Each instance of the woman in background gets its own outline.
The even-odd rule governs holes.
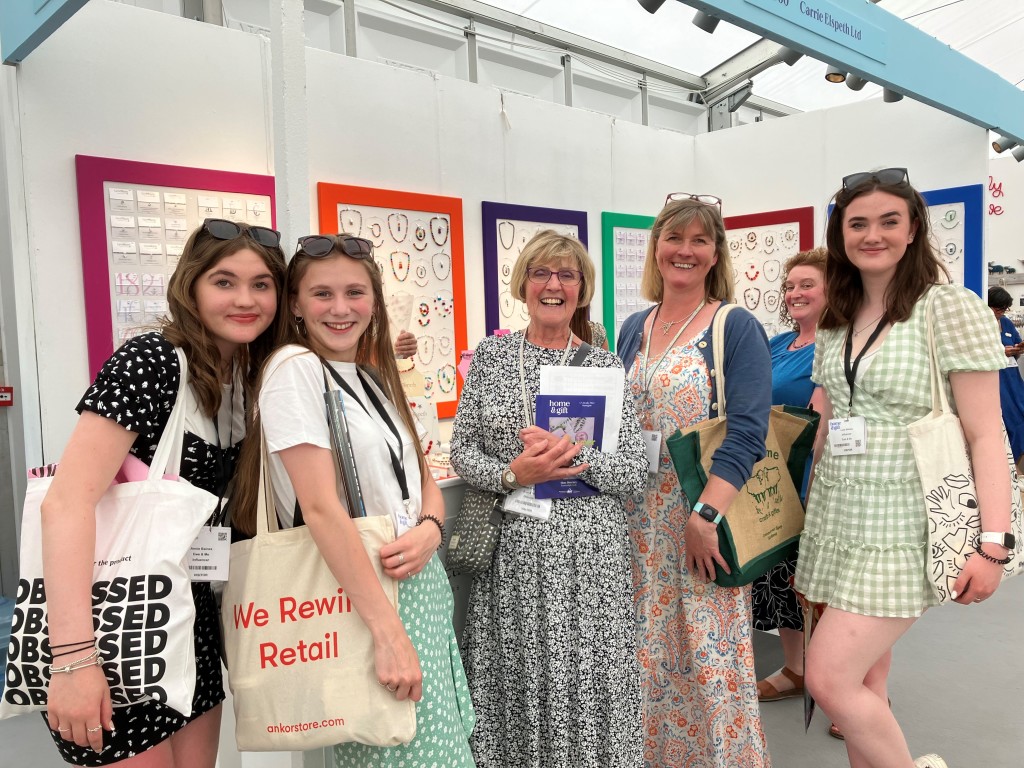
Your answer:
[[[276,230],[210,218],[189,237],[166,290],[170,315],[159,331],[129,339],[104,365],[77,406],[80,416],[42,506],[43,552],[51,647],[71,647],[83,658],[95,648],[91,595],[96,506],[129,453],[149,465],[177,398],[180,375],[176,346],[183,350],[188,362],[188,382],[181,476],[198,487],[220,496],[231,478],[246,425],[245,408],[257,373],[274,340],[279,291],[286,266]],[[196,683],[191,716],[186,717],[155,700],[112,709],[108,684],[101,667],[91,666],[51,677],[46,719],[64,761],[81,766],[117,765],[168,768],[214,768],[218,747],[223,686],[219,650],[220,624],[210,582],[194,582]],[[79,658],[72,654],[61,657],[59,665]]]
[[[616,347],[627,369],[631,395],[653,453],[643,495],[630,500],[627,507],[632,547],[636,626],[642,668],[644,764],[649,768],[769,768],[770,760],[759,714],[751,637],[750,587],[724,588],[713,583],[716,566],[728,569],[718,547],[717,526],[752,473],[755,462],[764,457],[771,400],[771,363],[767,337],[756,317],[742,307],[731,310],[724,323],[725,359],[714,360],[709,330],[717,310],[733,299],[732,270],[718,197],[684,194],[670,195],[652,227],[641,286],[644,298],[659,303],[626,319]],[[728,412],[726,438],[713,456],[707,485],[692,510],[671,461],[665,440],[679,429],[719,415],[714,383],[716,368],[724,373]]]
[[[1013,323],[1006,315],[1012,304],[1012,297],[1003,287],[993,286],[988,291],[988,305],[995,315],[999,323],[1001,343],[1007,359],[1006,367],[999,371],[1001,412],[1014,459],[1020,472],[1024,461],[1024,380],[1017,365],[1017,360],[1024,351],[1024,343]]]

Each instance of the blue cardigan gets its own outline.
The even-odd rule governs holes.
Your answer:
[[[735,308],[725,317],[725,359],[723,363],[728,414],[726,439],[712,457],[711,473],[721,477],[739,490],[750,477],[755,463],[766,456],[765,440],[767,435],[772,393],[772,374],[770,349],[765,331],[754,315],[742,308]],[[615,346],[628,372],[641,345],[644,322],[654,307],[633,314],[624,321]],[[698,345],[711,376],[715,377],[715,366],[709,333]],[[710,413],[713,418],[718,410],[716,390],[712,385]]]

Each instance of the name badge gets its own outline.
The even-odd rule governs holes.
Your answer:
[[[396,528],[396,537],[401,535],[415,527],[417,521],[412,516],[407,505],[403,501],[403,505],[395,511],[394,520]]]
[[[661,432],[657,430],[643,430],[642,432],[645,444],[650,473],[656,473],[659,471],[662,436]]]
[[[186,557],[186,562],[189,574],[193,581],[224,581],[228,579],[231,537],[229,526],[204,526],[194,541]]]
[[[505,499],[503,506],[505,512],[519,516],[528,517],[542,521],[548,521],[552,506],[552,499],[539,499],[535,498],[533,486],[527,486],[511,492]]]
[[[851,455],[864,454],[866,450],[866,422],[863,416],[851,416],[846,418],[830,419],[828,438],[833,455]]]

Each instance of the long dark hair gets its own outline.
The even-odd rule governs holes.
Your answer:
[[[364,266],[370,279],[374,300],[373,315],[370,323],[358,341],[355,362],[361,367],[373,369],[383,392],[394,405],[411,436],[416,450],[421,473],[427,472],[415,420],[402,387],[394,353],[383,292],[383,284],[379,266],[372,257],[356,260]],[[255,535],[261,448],[261,417],[257,407],[249,430],[253,439],[248,439],[243,443],[233,498],[232,525],[247,535]],[[311,256],[300,248],[288,264],[281,304],[289,307],[297,297],[299,285],[313,262],[339,258],[350,258],[336,246],[330,253],[320,256]],[[317,353],[311,345],[304,324],[289,313],[287,320],[282,323],[281,344],[295,344]],[[260,374],[261,385],[266,366]]]
[[[835,206],[827,222],[826,237],[828,252],[825,274],[826,284],[826,306],[819,321],[819,328],[830,329],[847,326],[863,303],[864,291],[860,272],[852,263],[845,250],[843,227],[847,207],[858,197],[878,191],[898,197],[906,203],[912,228],[916,225],[914,237],[896,267],[895,273],[885,292],[885,316],[890,323],[903,322],[909,318],[915,304],[932,284],[949,281],[949,274],[932,246],[926,201],[907,180],[886,184],[872,176],[850,189],[841,189],[835,196]]]
[[[248,396],[252,393],[260,368],[274,346],[284,315],[283,289],[286,269],[283,251],[278,247],[267,247],[254,240],[244,231],[248,225],[239,222],[244,232],[229,240],[217,239],[201,226],[191,234],[168,284],[167,293],[169,316],[161,322],[160,331],[171,343],[183,349],[188,360],[190,385],[204,414],[213,418],[221,405],[220,366],[220,352],[200,318],[195,297],[195,285],[202,275],[215,268],[220,261],[244,249],[251,249],[262,259],[273,279],[278,298],[275,319],[265,331],[247,345],[240,345],[234,360],[242,372]]]

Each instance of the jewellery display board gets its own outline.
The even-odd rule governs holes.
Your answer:
[[[206,218],[221,218],[273,227],[275,222],[275,199],[274,178],[269,176],[191,168],[79,155],[75,156],[90,376],[95,374],[117,346],[126,339],[157,326],[167,311],[166,287],[189,236]]]
[[[780,324],[779,312],[783,297],[782,266],[788,258],[800,251],[814,248],[814,217],[813,206],[753,214],[724,217],[727,246],[731,256],[736,299],[737,303],[751,311],[763,325],[769,337],[788,329]]]
[[[484,201],[482,205],[482,223],[486,301],[485,317],[489,333],[497,329],[519,330],[526,327],[529,321],[526,305],[512,297],[510,286],[512,269],[525,244],[539,231],[548,229],[577,238],[586,248],[588,241],[586,212],[533,206],[516,205]]]
[[[952,283],[963,285],[983,298],[985,297],[982,286],[984,187],[980,184],[925,191],[920,192],[928,206],[930,227],[933,246],[949,272]],[[826,213],[830,216],[835,203],[830,203]]]
[[[608,332],[609,346],[613,352],[622,323],[629,315],[653,305],[640,295],[640,286],[650,233],[656,217],[606,212],[602,212],[602,244],[603,308],[604,324]]]
[[[417,336],[419,348],[414,360],[423,374],[427,398],[434,402],[441,418],[454,418],[462,381],[456,374],[459,353],[467,347],[462,211],[462,199],[320,182],[318,188],[320,232],[324,234],[345,233],[370,239],[374,246],[374,256],[381,269],[390,322],[396,330],[409,330]]]

